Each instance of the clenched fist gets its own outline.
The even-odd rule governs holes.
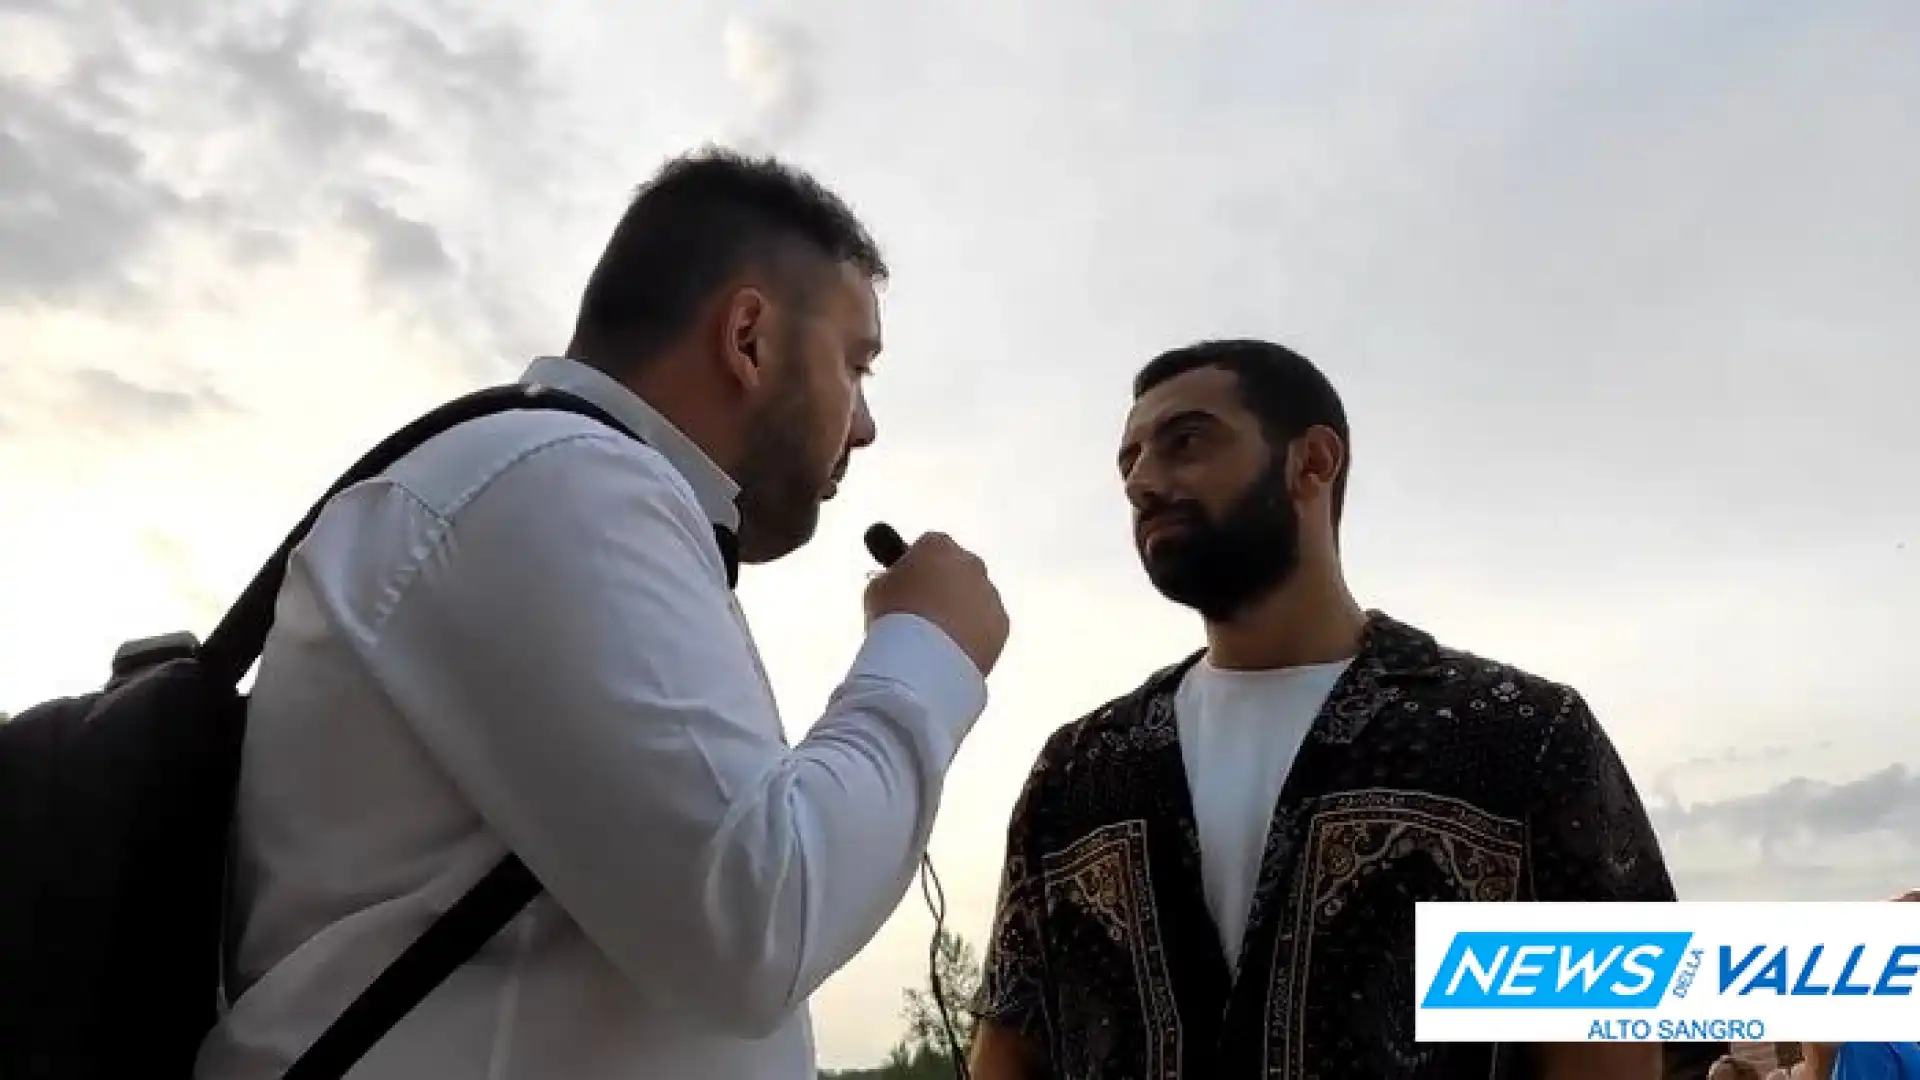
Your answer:
[[[1009,617],[982,561],[943,533],[925,533],[913,542],[898,561],[870,581],[865,593],[865,609],[868,624],[888,614],[900,613],[918,615],[939,627],[968,655],[983,676],[989,674],[999,659],[1010,631]]]

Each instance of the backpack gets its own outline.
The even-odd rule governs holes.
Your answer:
[[[429,439],[461,423],[508,410],[549,408],[583,415],[637,438],[616,420],[579,398],[546,388],[512,385],[478,391],[435,409],[380,443],[342,476],[278,548],[203,644],[185,632],[129,643],[117,652],[104,690],[38,705],[0,726],[0,1080],[86,1080],[133,1077],[179,1080],[192,1076],[198,1048],[225,1008],[224,952],[234,807],[248,703],[238,686],[262,652],[290,555],[332,496],[383,471]],[[433,924],[330,1026],[285,1075],[294,1080],[337,1080],[412,1008],[510,921],[540,890],[534,875],[511,853]]]

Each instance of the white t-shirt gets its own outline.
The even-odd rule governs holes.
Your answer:
[[[1307,733],[1349,661],[1281,669],[1245,671],[1216,669],[1204,657],[1185,674],[1176,696],[1176,716],[1183,760],[1198,828],[1205,895],[1230,966],[1236,967],[1270,820],[1284,782]]]

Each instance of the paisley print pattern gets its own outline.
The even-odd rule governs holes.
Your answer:
[[[1426,887],[1412,899],[1491,903],[1518,900],[1524,851],[1524,828],[1520,822],[1486,815],[1468,803],[1416,792],[1374,789],[1326,797],[1314,809],[1287,910],[1293,922],[1276,939],[1266,970],[1289,973],[1268,985],[1263,1074],[1279,1076],[1317,1075],[1306,1057],[1307,1043],[1298,1034],[1327,1024],[1312,1010],[1314,985],[1348,1000],[1340,1011],[1357,1014],[1343,1022],[1348,1031],[1334,1041],[1340,1057],[1371,1063],[1369,1075],[1419,1075],[1433,1056],[1413,1044],[1411,1003],[1414,999],[1412,918],[1380,920],[1379,909],[1400,906],[1405,881],[1420,880]],[[1369,1015],[1383,1026],[1377,1031],[1353,1030]],[[1391,882],[1384,902],[1372,895],[1377,882]],[[1327,945],[1337,940],[1342,948],[1329,954]]]
[[[1074,924],[1084,933],[1104,932],[1105,942],[1083,941],[1082,952],[1105,961],[1097,967],[1106,975],[1076,993],[1076,1015],[1086,1015],[1089,1003],[1116,995],[1137,1005],[1138,1014],[1146,1019],[1136,1047],[1130,1039],[1128,1053],[1144,1055],[1143,1076],[1177,1076],[1181,1034],[1149,872],[1145,822],[1130,819],[1105,826],[1055,856],[1046,857],[1043,874],[1046,920]],[[1091,1023],[1065,1023],[1059,1053],[1075,1074],[1099,1075],[1099,1066],[1115,1056],[1117,1038],[1097,1014]]]
[[[1174,690],[1198,654],[1151,677],[1140,688],[1056,732],[1039,755],[1011,819],[1000,894],[977,1012],[1045,1047],[1055,1080],[1526,1077],[1532,1065],[1522,1047],[1420,1044],[1413,1039],[1413,911],[1418,900],[1667,901],[1674,891],[1641,801],[1606,736],[1576,691],[1499,663],[1444,648],[1423,632],[1373,612],[1358,655],[1312,725],[1274,807],[1240,958],[1230,964],[1206,907],[1197,833],[1174,720]]]

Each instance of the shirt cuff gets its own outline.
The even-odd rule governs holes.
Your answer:
[[[903,685],[925,709],[933,727],[948,737],[944,758],[948,761],[984,710],[988,695],[986,681],[968,655],[939,627],[921,616],[894,612],[874,621],[852,665],[849,680],[871,678]]]

